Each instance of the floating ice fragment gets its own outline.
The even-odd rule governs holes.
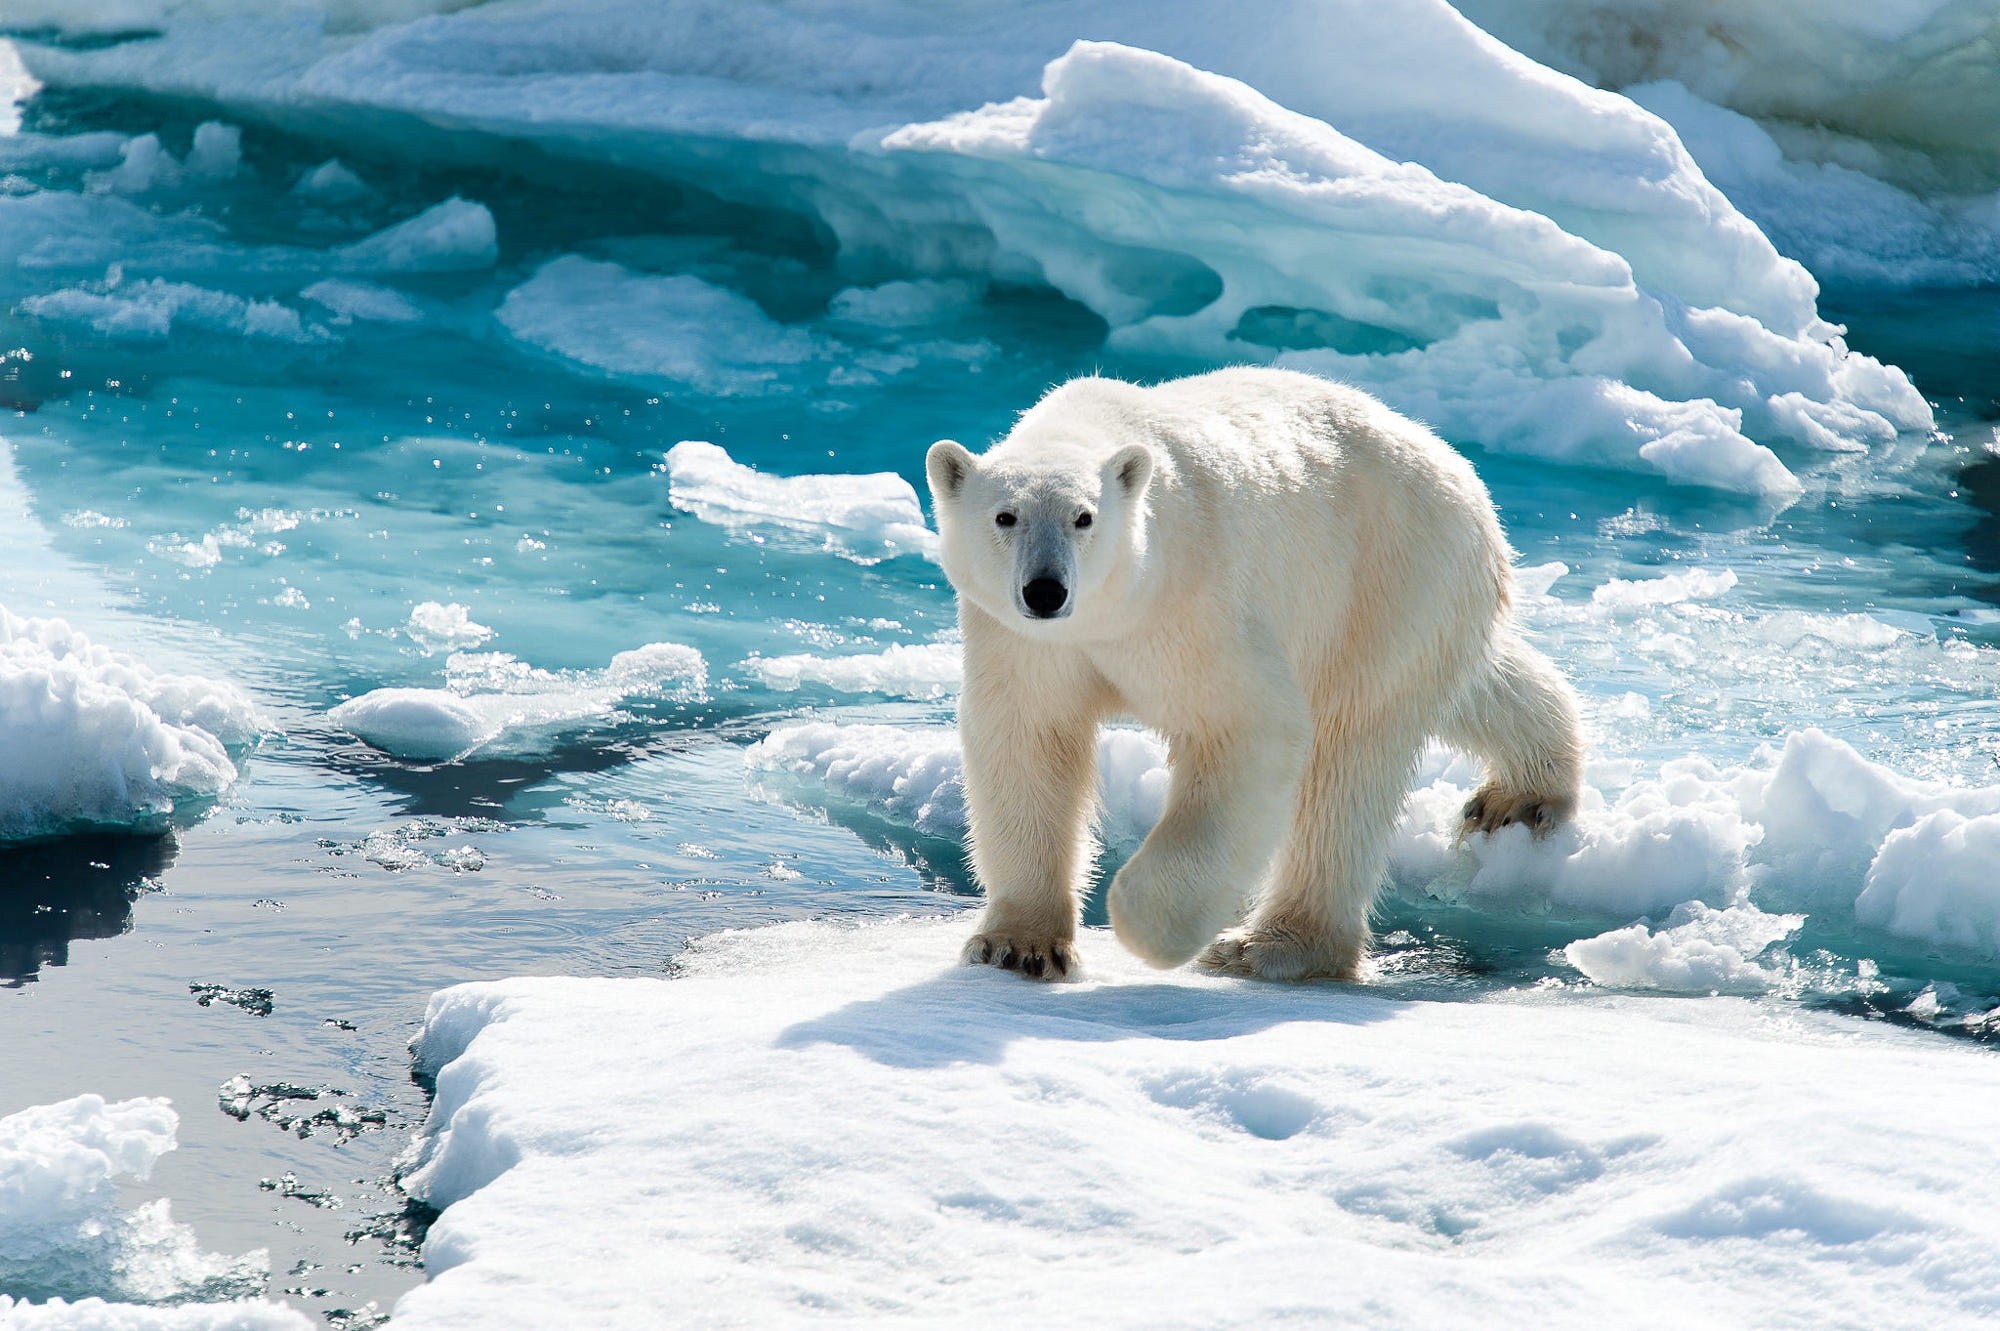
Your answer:
[[[442,603],[427,601],[413,607],[404,630],[427,656],[435,652],[451,652],[480,645],[492,637],[495,630],[471,620],[468,607],[457,603]]]
[[[159,674],[135,658],[95,644],[60,620],[21,619],[0,608],[0,750],[9,756],[0,765],[0,843],[50,836],[91,826],[162,830],[179,804],[215,799],[238,778],[229,751],[249,746],[261,724],[249,699],[231,684],[209,678]]]
[[[272,299],[252,299],[191,284],[154,278],[100,290],[77,286],[22,299],[20,311],[51,322],[83,324],[116,339],[165,339],[178,327],[191,327],[256,339],[304,345],[323,342],[330,336],[318,325],[305,323],[297,311]]]
[[[768,657],[753,657],[741,663],[741,668],[757,675],[770,688],[792,691],[809,682],[846,692],[884,694],[916,698],[940,698],[957,691],[962,675],[961,648],[957,643],[895,644],[880,653],[830,656],[807,653]]]
[[[395,290],[371,283],[330,277],[308,286],[299,293],[303,298],[324,306],[336,316],[335,323],[345,323],[358,320],[398,324],[422,320],[422,310],[410,298]]]
[[[1676,907],[1663,924],[1652,930],[1643,922],[1568,944],[1563,955],[1594,983],[1618,987],[1693,992],[1761,992],[1782,981],[1783,973],[1756,960],[1767,948],[1793,935],[1804,924],[1804,915],[1771,915],[1747,905],[1733,905],[1719,910],[1695,900]]]
[[[335,157],[304,173],[293,188],[296,194],[329,203],[346,203],[365,197],[372,192],[364,180]]]
[[[611,373],[665,380],[714,395],[752,394],[774,384],[785,369],[832,354],[832,344],[805,331],[778,324],[747,298],[689,275],[662,276],[636,273],[620,266],[570,255],[546,263],[528,281],[508,292],[496,316],[511,335],[544,351]]]
[[[400,272],[432,272],[477,270],[492,267],[498,258],[497,232],[492,213],[482,204],[455,196],[411,218],[334,252],[335,263],[350,271]]]
[[[1688,572],[1638,580],[1612,579],[1592,591],[1591,605],[1594,610],[1629,611],[1651,606],[1715,599],[1733,588],[1737,582],[1735,572],[1725,569],[1718,573],[1694,568]]]
[[[127,1212],[118,1209],[119,1176],[144,1180],[162,1154],[174,1149],[177,1118],[165,1099],[145,1098],[108,1103],[99,1095],[84,1095],[60,1103],[33,1107],[0,1119],[0,1287],[22,1299],[80,1298],[94,1294],[122,1300],[164,1302],[227,1298],[261,1292],[268,1264],[261,1249],[236,1260],[202,1251],[191,1228],[174,1222],[164,1198]]]
[[[688,702],[700,697],[707,683],[706,664],[698,650],[677,644],[657,643],[617,654],[603,670],[551,672],[534,668],[505,653],[455,653],[446,660],[446,688],[382,688],[342,703],[330,710],[328,719],[371,745],[400,757],[426,761],[463,759],[476,753],[538,748],[575,724],[614,717],[621,701],[644,697]]]
[[[670,478],[669,501],[709,523],[735,528],[777,527],[821,537],[827,550],[865,565],[910,552],[935,559],[936,535],[926,525],[915,489],[898,474],[772,476],[734,462],[723,449],[709,442],[683,441],[668,451],[664,462]]]

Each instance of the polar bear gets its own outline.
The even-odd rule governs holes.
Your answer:
[[[959,712],[973,869],[987,900],[964,959],[1052,979],[1072,970],[1082,891],[1093,862],[1096,731],[1101,720],[1129,715],[1166,737],[1172,772],[1162,818],[1109,885],[1108,913],[1120,942],[1158,968],[1185,964],[1271,979],[1360,978],[1390,839],[1420,752],[1431,735],[1484,760],[1485,779],[1463,810],[1466,833],[1522,823],[1542,835],[1574,812],[1584,755],[1572,690],[1513,624],[1511,555],[1489,495],[1467,461],[1427,430],[1357,390],[1300,372],[1234,367],[1149,387],[1091,376],[1054,388],[982,457],[943,439],[926,456],[944,570],[958,595],[966,671]]]

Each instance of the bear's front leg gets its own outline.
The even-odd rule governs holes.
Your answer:
[[[965,633],[966,681],[959,713],[973,870],[985,893],[986,905],[977,930],[962,951],[966,963],[994,965],[1040,979],[1060,979],[1075,970],[1082,879],[1096,852],[1091,830],[1096,772],[1096,730],[1108,687],[1087,665],[1067,654],[1023,644],[975,609],[965,606],[961,618]]]

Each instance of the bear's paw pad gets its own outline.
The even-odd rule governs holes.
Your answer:
[[[1196,958],[1196,965],[1205,970],[1257,979],[1291,981],[1326,979],[1350,982],[1362,979],[1363,946],[1309,939],[1294,931],[1280,928],[1261,928],[1251,925],[1225,931]]]
[[[1029,978],[1048,980],[1062,979],[1079,970],[1080,964],[1073,942],[1065,939],[1016,935],[1002,932],[981,932],[969,939],[961,955],[967,964],[983,964],[1017,972]]]
[[[1476,832],[1489,834],[1508,826],[1525,825],[1535,839],[1546,838],[1573,815],[1575,802],[1573,798],[1511,792],[1492,785],[1484,785],[1474,792],[1460,812],[1463,820],[1459,835],[1461,839]]]

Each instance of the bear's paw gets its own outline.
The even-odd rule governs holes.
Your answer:
[[[1029,978],[1048,980],[1064,979],[1080,969],[1080,962],[1072,940],[1049,937],[1033,937],[1002,932],[981,932],[972,936],[963,949],[962,960],[969,964],[983,964],[1017,972]]]
[[[1475,833],[1491,833],[1505,827],[1518,824],[1526,826],[1535,840],[1544,839],[1573,816],[1575,798],[1515,792],[1490,783],[1480,786],[1463,806],[1460,839]]]
[[[1195,958],[1200,969],[1264,980],[1293,981],[1324,979],[1351,982],[1363,979],[1365,942],[1312,938],[1290,929],[1258,926],[1253,924],[1231,929],[1220,935]]]

